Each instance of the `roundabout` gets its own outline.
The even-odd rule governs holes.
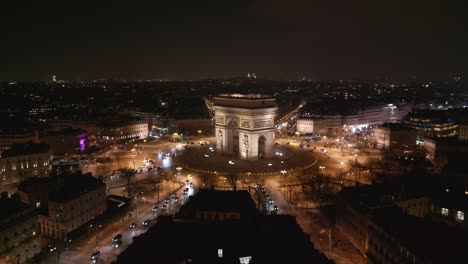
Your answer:
[[[287,145],[274,145],[273,148],[274,157],[266,159],[266,158],[250,161],[241,159],[235,155],[223,154],[216,151],[215,142],[210,142],[209,144],[199,145],[188,145],[182,150],[178,151],[174,158],[175,164],[191,171],[200,173],[224,175],[234,173],[258,175],[275,175],[296,170],[304,170],[313,168],[317,161],[317,159],[313,153]]]

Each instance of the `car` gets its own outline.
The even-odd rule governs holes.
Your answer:
[[[120,240],[112,242],[112,247],[117,248],[121,246],[123,242]]]
[[[155,212],[159,211],[159,207],[158,206],[154,206],[156,207],[153,207],[152,211]]]
[[[158,172],[159,171],[163,169],[161,167],[157,167]]]
[[[176,196],[172,198],[174,201],[175,202],[179,201],[178,200],[178,196]]]
[[[90,257],[91,260],[97,260],[100,254],[100,251],[97,250],[93,252]]]
[[[144,225],[142,226],[148,226],[150,224],[151,220],[150,219],[146,219],[142,224]]]
[[[112,240],[112,242],[120,241],[122,238],[122,234],[117,234]]]
[[[165,198],[165,202],[167,205],[170,201],[170,199],[168,197],[166,200]]]
[[[128,226],[132,229],[136,228],[136,223],[132,223]]]
[[[48,250],[49,252],[53,252],[57,250],[56,246],[51,245],[50,243],[48,246]]]
[[[167,209],[167,205],[165,203],[162,207],[163,210]]]
[[[193,187],[193,183],[191,181],[189,184],[190,187]]]
[[[274,211],[278,211],[279,209],[277,205],[276,204],[273,208]]]

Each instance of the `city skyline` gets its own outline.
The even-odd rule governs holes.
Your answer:
[[[323,3],[297,0],[292,2],[272,1],[233,1],[218,3],[212,1],[178,4],[157,2],[149,5],[94,4],[92,8],[85,4],[76,5],[37,3],[26,7],[16,4],[10,5],[8,14],[1,18],[1,31],[6,38],[2,43],[0,51],[3,61],[0,71],[0,80],[50,80],[52,74],[63,80],[89,80],[103,78],[138,80],[195,80],[209,78],[224,78],[244,75],[248,72],[255,72],[259,78],[274,79],[299,79],[303,77],[314,80],[364,79],[385,78],[445,78],[453,76],[466,76],[468,52],[463,48],[467,43],[465,24],[466,20],[459,2],[441,3],[414,1],[410,3],[396,2],[378,5],[369,1],[361,1],[357,3]]]

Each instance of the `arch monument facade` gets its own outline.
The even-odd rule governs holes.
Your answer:
[[[271,158],[274,156],[273,149],[275,134],[274,120],[277,113],[277,106],[274,98],[270,96],[255,94],[225,94],[214,97],[213,101],[215,106],[215,121],[216,147],[217,151],[225,154],[238,155],[241,159],[250,160],[257,160],[260,158]]]

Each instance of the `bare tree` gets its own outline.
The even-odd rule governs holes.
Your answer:
[[[214,188],[215,185],[217,180],[215,175],[203,174],[199,176],[201,182],[204,187],[209,188]]]
[[[288,198],[289,201],[291,201],[292,195],[292,193],[296,185],[298,185],[298,182],[299,176],[292,172],[288,172],[282,176],[281,181],[282,186],[287,190]]]
[[[226,179],[228,183],[233,189],[233,190],[237,190],[237,183],[240,177],[241,176],[237,173],[230,173],[226,175]]]
[[[332,183],[330,177],[325,175],[322,173],[316,173],[318,174],[312,176],[309,183],[310,190],[309,197],[314,201],[318,203],[319,207],[321,207],[323,203],[333,191],[333,188]]]

